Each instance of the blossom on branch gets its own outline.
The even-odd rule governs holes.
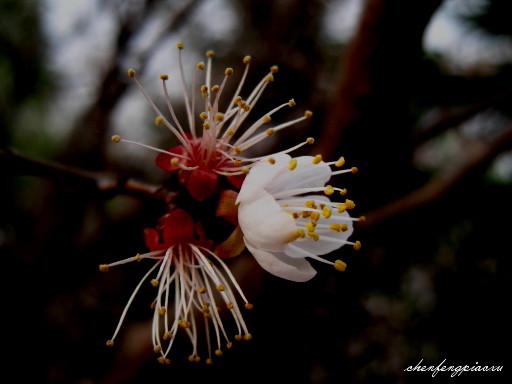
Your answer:
[[[336,192],[345,195],[347,190],[325,185],[333,175],[345,173],[354,173],[358,170],[354,168],[333,171],[331,166],[340,167],[345,163],[342,157],[337,162],[325,163],[320,155],[292,158],[286,154],[277,154],[257,163],[246,178],[237,199],[238,206],[238,221],[244,236],[244,242],[258,263],[267,271],[279,277],[300,282],[309,280],[317,274],[306,258],[330,264],[340,271],[345,270],[346,264],[340,260],[333,262],[321,257],[347,244],[352,245],[357,251],[361,246],[360,241],[352,242],[347,239],[353,232],[352,222],[365,219],[350,217],[347,211],[356,205],[348,199],[343,202],[331,202],[328,197]]]
[[[109,264],[100,265],[100,270],[105,271],[112,267],[134,261],[153,260],[154,264],[140,281],[134,290],[125,307],[113,336],[106,344],[112,346],[128,310],[143,284],[151,277],[150,284],[156,289],[155,298],[153,302],[152,339],[155,353],[159,354],[158,361],[165,364],[170,363],[169,354],[179,329],[190,338],[192,349],[188,359],[193,362],[199,362],[200,348],[207,350],[206,364],[213,364],[212,355],[221,356],[223,345],[231,349],[232,343],[227,328],[222,319],[222,312],[229,312],[237,332],[234,336],[235,340],[250,340],[251,336],[244,320],[237,298],[241,298],[247,310],[252,308],[230,270],[220,257],[212,250],[213,242],[206,237],[200,223],[195,223],[190,215],[183,209],[174,209],[160,219],[156,229],[149,228],[144,231],[146,245],[150,252]],[[203,332],[206,336],[206,348],[200,346],[199,337]]]
[[[312,116],[311,111],[306,111],[302,116],[287,122],[271,126],[272,116],[282,108],[296,106],[293,99],[277,106],[244,129],[244,123],[267,86],[274,81],[274,76],[278,70],[278,66],[272,66],[269,73],[261,80],[244,100],[241,96],[242,89],[247,76],[251,60],[249,55],[243,59],[245,69],[231,100],[223,110],[221,100],[224,95],[227,82],[233,74],[233,68],[225,68],[223,80],[220,85],[213,85],[211,79],[213,51],[206,52],[207,63],[198,62],[193,78],[192,86],[190,89],[184,74],[181,52],[184,46],[178,42],[180,77],[182,93],[187,113],[187,124],[182,124],[177,117],[171,102],[167,87],[169,76],[165,74],[160,75],[164,95],[170,118],[165,117],[138,80],[133,69],[128,70],[128,74],[134,81],[156,114],[155,124],[166,126],[177,139],[180,145],[164,150],[128,140],[121,139],[117,134],[112,137],[113,142],[124,142],[136,144],[157,151],[156,164],[161,168],[168,171],[179,171],[179,181],[196,200],[202,201],[214,193],[218,185],[219,177],[226,177],[234,187],[238,188],[254,162],[261,158],[243,158],[241,153],[277,132]],[[205,73],[204,83],[199,86],[197,78],[200,72]],[[311,141],[306,141],[283,152],[289,152]]]

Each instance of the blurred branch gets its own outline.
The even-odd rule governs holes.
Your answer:
[[[411,139],[414,146],[416,146],[463,122],[476,114],[505,100],[506,100],[512,96],[512,88],[509,88],[504,91],[492,96],[479,101],[456,112],[443,114],[441,117],[432,123],[422,128],[414,134]]]
[[[65,183],[70,183],[94,190],[98,192],[105,193],[109,196],[113,193],[120,193],[129,194],[154,198],[170,202],[174,199],[176,193],[155,185],[143,183],[132,179],[120,177],[103,172],[95,172],[86,170],[57,163],[34,158],[20,153],[12,149],[0,149],[0,165],[8,174],[19,175],[31,175],[55,180]]]
[[[450,191],[454,187],[462,182],[472,173],[485,168],[499,153],[512,146],[512,126],[492,140],[486,143],[479,142],[467,148],[465,158],[458,163],[442,171],[428,183],[404,196],[371,211],[365,213],[367,221],[359,224],[360,228],[366,228],[379,223],[393,217],[431,203],[435,201]]]

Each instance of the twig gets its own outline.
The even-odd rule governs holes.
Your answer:
[[[497,94],[479,101],[456,112],[445,114],[429,125],[424,127],[412,136],[411,140],[413,145],[416,146],[438,135],[448,129],[460,124],[469,118],[482,111],[512,97],[512,88],[508,88],[508,89]]]
[[[467,155],[463,160],[434,177],[430,182],[406,195],[398,199],[373,210],[365,213],[367,220],[359,224],[359,228],[366,228],[377,224],[388,219],[428,204],[432,203],[444,195],[461,182],[471,173],[487,165],[502,151],[512,146],[512,126],[492,140],[485,144],[479,143],[466,151]]]
[[[0,152],[0,164],[7,173],[14,175],[30,175],[53,179],[65,183],[70,183],[94,190],[102,193],[111,192],[129,194],[149,197],[171,202],[174,198],[176,193],[155,185],[145,183],[132,179],[119,177],[115,175],[104,172],[95,172],[35,158],[25,155],[13,149],[2,149]]]

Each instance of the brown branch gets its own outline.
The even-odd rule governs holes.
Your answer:
[[[463,160],[434,177],[431,181],[421,187],[398,199],[373,210],[365,213],[367,220],[359,224],[359,228],[366,228],[382,222],[388,219],[428,204],[432,203],[447,193],[454,187],[462,182],[472,173],[487,166],[498,154],[512,146],[512,126],[492,140],[486,143],[475,143],[467,149],[466,156]]]
[[[13,149],[0,149],[0,166],[9,174],[17,176],[24,175],[29,175],[52,179],[64,183],[70,183],[102,193],[122,193],[149,197],[163,200],[168,203],[174,199],[176,193],[163,188],[159,186],[145,183],[132,179],[123,178],[106,172],[94,172],[75,167],[64,165],[60,163],[37,159],[23,154]]]
[[[422,128],[413,135],[411,139],[413,145],[416,146],[465,121],[471,117],[484,110],[512,97],[512,88],[505,89],[506,90],[492,96],[479,101],[460,110],[455,112],[443,114],[441,117],[432,123]]]

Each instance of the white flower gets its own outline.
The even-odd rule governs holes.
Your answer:
[[[317,273],[305,258],[309,258],[333,265],[339,271],[345,270],[346,264],[340,260],[332,262],[319,256],[327,254],[346,244],[352,245],[355,249],[359,249],[361,245],[359,241],[353,242],[347,240],[353,231],[352,223],[365,218],[351,218],[347,211],[356,205],[349,199],[343,203],[333,202],[325,195],[331,195],[337,191],[344,196],[347,190],[325,185],[333,175],[350,172],[355,173],[357,168],[332,171],[331,166],[341,167],[344,163],[344,159],[329,163],[322,161],[321,155],[292,158],[288,154],[279,153],[253,166],[243,184],[237,200],[239,204],[238,213],[239,224],[244,235],[244,241],[248,249],[263,268],[276,276],[299,282],[310,280]]]

